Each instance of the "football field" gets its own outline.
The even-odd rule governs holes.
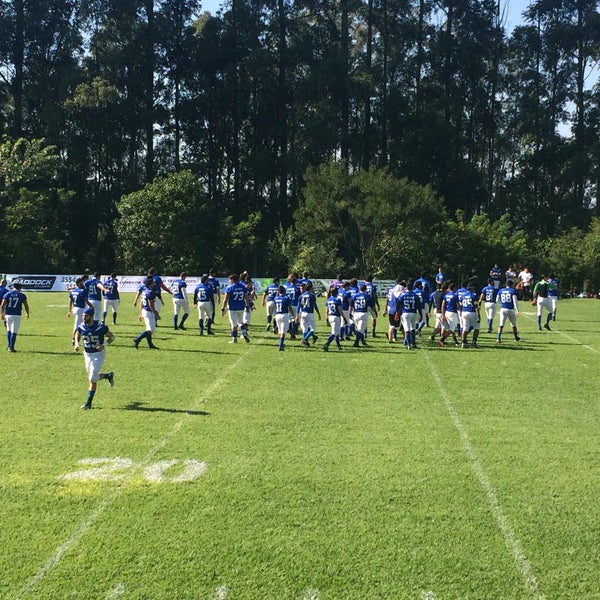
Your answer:
[[[591,299],[561,300],[551,331],[538,331],[533,306],[521,302],[518,344],[507,329],[499,346],[491,334],[480,335],[480,349],[441,348],[427,341],[428,328],[415,352],[385,341],[386,317],[379,318],[377,339],[368,338],[369,347],[321,350],[327,334],[325,321],[318,321],[319,343],[309,348],[288,339],[285,352],[278,352],[275,335],[266,331],[264,309],[254,312],[249,344],[230,345],[226,319],[218,314],[214,337],[199,337],[194,308],[184,331],[173,331],[172,307],[167,300],[154,341],[161,350],[149,350],[144,340],[136,352],[132,339],[142,331],[131,294],[123,294],[117,326],[109,325],[117,339],[108,349],[105,370],[115,371],[115,388],[100,380],[92,411],[81,411],[88,385],[82,356],[72,351],[66,293],[28,293],[32,319],[22,321],[15,353],[0,353],[0,599],[404,600],[600,599],[600,301]]]

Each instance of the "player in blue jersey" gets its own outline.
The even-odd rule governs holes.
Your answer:
[[[148,276],[141,292],[138,292],[141,297],[141,303],[139,320],[144,321],[145,329],[134,341],[134,345],[137,350],[141,341],[146,338],[149,349],[158,350],[158,347],[153,343],[152,336],[156,328],[156,322],[161,318],[155,305],[155,301],[156,297],[154,291],[155,284],[153,276]]]
[[[346,318],[342,311],[342,303],[339,297],[339,288],[333,287],[329,289],[327,300],[325,304],[327,319],[332,331],[323,347],[323,350],[328,351],[330,343],[334,340],[339,351],[342,350],[340,339],[341,324],[342,322],[346,323]]]
[[[367,286],[363,283],[359,288],[358,292],[354,293],[351,298],[349,316],[353,320],[356,337],[353,346],[358,347],[361,342],[363,346],[367,346],[366,337],[366,333],[368,325],[369,311],[370,307],[374,304],[372,299],[367,292]]]
[[[440,339],[437,343],[441,346],[445,346],[445,341],[451,334],[457,347],[459,344],[456,334],[456,332],[459,322],[459,310],[458,305],[459,301],[455,282],[450,281],[442,302],[442,320],[443,326]]]
[[[515,288],[515,282],[509,278],[505,287],[499,290],[497,300],[500,304],[500,310],[499,325],[496,342],[500,344],[504,325],[507,319],[510,321],[515,341],[520,341],[517,330],[517,318],[519,314],[518,307],[518,297]]]
[[[470,284],[466,292],[460,298],[459,306],[461,326],[461,347],[466,348],[468,344],[467,338],[470,331],[473,331],[472,347],[478,347],[477,341],[480,329],[480,320],[478,296]]]
[[[428,339],[434,343],[436,335],[441,333],[444,325],[442,310],[442,307],[444,296],[447,290],[447,283],[439,283],[436,290],[430,295],[430,304],[433,308],[434,316],[434,328],[432,333]]]
[[[84,310],[88,307],[94,308],[93,307],[88,298],[88,291],[85,289],[83,277],[78,277],[75,282],[75,286],[69,290],[69,297],[67,315],[68,319],[74,314],[74,323],[72,335],[72,344],[74,347],[76,332],[78,327],[83,321],[83,316]]]
[[[242,319],[244,311],[248,309],[249,305],[248,289],[244,284],[239,281],[239,276],[235,274],[229,275],[229,285],[226,287],[221,310],[223,316],[225,315],[225,311],[228,310],[231,330],[231,339],[230,343],[238,343],[238,330],[240,330],[242,335],[247,343],[251,342]]]
[[[299,297],[297,319],[299,319],[300,328],[302,332],[302,344],[307,347],[309,346],[309,340],[312,336],[313,344],[317,342],[318,337],[315,332],[316,330],[315,311],[320,321],[321,315],[317,305],[316,297],[313,291],[313,285],[310,281],[302,286],[303,290]]]
[[[496,282],[491,276],[488,280],[488,285],[482,288],[479,299],[480,304],[484,302],[484,309],[486,314],[487,324],[487,333],[492,333],[493,327],[493,320],[496,314],[497,296],[499,287],[496,286]]]
[[[115,272],[114,272],[102,282],[104,289],[103,295],[104,297],[104,307],[102,319],[102,323],[105,323],[109,309],[112,310],[112,316],[113,324],[116,324],[117,320],[118,308],[120,301],[117,276]]]
[[[421,318],[417,323],[415,329],[416,335],[421,336],[421,331],[426,325],[426,310],[428,310],[429,293],[426,298],[423,289],[423,284],[421,278],[413,281],[413,292],[418,296],[421,306],[422,310],[422,314]]]
[[[274,299],[274,317],[279,338],[279,342],[278,345],[279,351],[284,351],[285,336],[288,331],[290,323],[290,317],[294,318],[296,314],[293,308],[290,297],[287,295],[285,286],[279,286],[278,291]]]
[[[92,403],[97,387],[97,381],[104,379],[108,380],[111,389],[114,385],[114,373],[111,371],[105,373],[101,371],[106,355],[106,346],[110,344],[114,340],[114,336],[106,325],[94,320],[94,309],[89,307],[84,310],[84,322],[78,326],[76,337],[75,350],[79,352],[80,341],[83,341],[86,372],[88,373],[89,383],[87,401],[80,407],[85,410],[92,409]]]
[[[153,282],[153,286],[154,300],[153,298],[154,310],[156,311],[157,321],[160,320],[160,311],[163,305],[162,296],[163,290],[169,294],[172,294],[171,290],[167,287],[161,277],[156,272],[156,268],[152,267],[148,269],[147,279],[151,278]],[[139,297],[141,297],[141,290],[144,285],[143,283],[134,300],[134,305],[135,307]],[[156,322],[154,326],[158,326]]]
[[[298,299],[301,292],[300,287],[297,282],[297,278],[295,273],[290,273],[287,278],[284,286],[286,290],[286,294],[290,300],[292,308],[293,308],[296,315],[298,312]],[[298,324],[294,321],[290,321],[290,338],[295,340],[298,329]]]
[[[212,287],[214,292],[212,301],[213,305],[212,323],[216,322],[215,321],[216,311],[216,306],[220,306],[221,302],[221,285],[219,279],[218,279],[216,270],[211,268],[209,271],[207,284]],[[209,331],[209,336],[211,333]]]
[[[390,287],[387,293],[386,300],[386,307],[384,313],[384,317],[387,313],[389,324],[387,335],[388,343],[396,342],[397,338],[397,334],[400,326],[400,314],[398,310],[397,301],[398,297],[405,291],[405,284],[400,279],[396,279],[395,285]]]
[[[307,271],[303,271],[297,281],[298,285],[302,286],[303,284],[305,287],[310,283],[312,286],[312,282],[309,277],[309,273]]]
[[[408,349],[416,349],[416,326],[419,320],[423,319],[421,303],[419,297],[414,291],[413,280],[407,280],[406,289],[398,298],[397,303],[398,310],[401,314],[401,322],[404,330],[405,344]]]
[[[372,337],[376,337],[376,331],[377,319],[380,308],[377,286],[373,282],[373,275],[369,274],[365,277],[364,283],[366,287],[366,293],[370,296],[372,303],[368,310],[371,317],[371,331]]]
[[[435,276],[435,280],[436,284],[443,284],[446,280],[446,275],[443,270],[442,266],[438,266],[438,271]]]
[[[418,281],[420,282],[423,295],[423,303],[422,308],[425,319],[425,325],[429,328],[429,317],[431,306],[429,300],[431,295],[434,290],[432,282],[427,278],[427,274],[424,272],[422,272],[420,277],[414,281],[414,288],[416,289]]]
[[[249,331],[253,312],[256,310],[255,302],[257,298],[256,290],[256,286],[247,272],[244,272],[244,276],[243,279],[240,275],[240,280],[246,287],[248,291],[248,306],[245,310],[243,316],[243,323],[247,331]]]
[[[500,285],[502,274],[502,270],[497,262],[491,268],[489,273],[489,277],[492,281],[492,284],[497,291],[500,287]]]
[[[13,284],[13,289],[9,291],[5,292],[0,303],[0,317],[5,323],[7,338],[7,350],[11,352],[16,352],[15,345],[21,322],[23,308],[25,311],[25,317],[29,319],[30,313],[27,296],[21,292],[22,286],[18,282]]]
[[[272,282],[265,289],[262,296],[262,305],[266,310],[266,319],[267,321],[266,330],[269,331],[272,323],[275,310],[274,298],[278,293],[280,281],[280,277],[274,277]]]
[[[173,300],[174,313],[173,322],[174,330],[186,330],[184,325],[189,315],[189,304],[187,294],[187,285],[186,280],[187,276],[186,272],[181,272],[180,277],[173,282],[171,291]],[[178,324],[180,312],[182,315],[181,320]]]
[[[341,325],[340,339],[341,341],[350,340],[354,328],[349,316],[351,294],[349,281],[344,281],[342,286],[338,290],[338,298],[340,299],[342,312],[345,319],[345,325]]]
[[[96,315],[101,315],[102,294],[106,289],[100,280],[100,274],[97,270],[92,277],[87,278],[84,282],[84,287],[87,291],[88,299],[94,310]]]
[[[198,312],[198,321],[199,335],[204,335],[204,328],[206,327],[208,335],[212,335],[212,321],[214,294],[214,288],[208,284],[208,275],[204,274],[201,278],[200,282],[194,290],[193,303],[197,308]]]
[[[560,291],[559,287],[560,283],[553,273],[550,273],[547,279],[550,284],[550,288],[548,294],[549,299],[550,297],[552,312],[552,320],[556,322],[556,316],[557,304],[559,297]]]

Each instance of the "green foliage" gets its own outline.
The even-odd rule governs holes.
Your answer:
[[[531,258],[527,243],[527,239],[523,231],[515,229],[506,213],[494,222],[486,214],[476,215],[467,220],[464,212],[458,210],[455,219],[447,221],[444,234],[446,253],[440,262],[446,265],[453,270],[452,275],[461,279],[475,269],[485,281],[491,266],[496,262],[505,267],[518,262],[531,265]]]
[[[116,206],[120,215],[114,227],[118,239],[117,256],[120,268],[126,271],[145,271],[150,264],[160,266],[163,272],[178,273],[183,270],[200,272],[212,259],[212,249],[215,231],[206,203],[205,193],[197,179],[188,171],[182,171],[158,178],[139,191],[123,196]]]
[[[561,281],[561,289],[565,292],[591,292],[598,293],[600,289],[600,218],[593,218],[588,232],[574,227],[563,235],[552,239],[548,241],[548,259],[549,269],[554,271]]]
[[[2,242],[0,249],[0,260],[5,266],[6,271],[28,270],[33,271],[46,270],[55,271],[65,269],[69,264],[69,258],[65,250],[64,245],[68,206],[73,194],[56,186],[57,174],[61,162],[56,147],[47,145],[43,139],[27,140],[22,138],[15,140],[4,138],[0,146],[0,238]]]
[[[307,171],[302,203],[294,216],[295,222],[296,250],[288,257],[296,269],[335,274],[341,270],[362,275],[370,273],[389,277],[408,267],[422,266],[427,259],[422,249],[445,218],[443,206],[430,189],[392,176],[386,168],[349,173],[344,162],[332,162]]]

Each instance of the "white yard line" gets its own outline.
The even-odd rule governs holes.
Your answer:
[[[106,597],[106,600],[116,600],[122,596],[125,593],[126,589],[124,584],[123,583],[119,583],[115,585],[115,586],[109,593]]]
[[[521,544],[508,520],[504,514],[495,489],[487,475],[483,466],[476,453],[467,431],[460,418],[443,384],[435,366],[428,352],[422,352],[433,378],[444,401],[447,410],[460,437],[465,451],[478,480],[486,495],[492,513],[498,525],[507,546],[512,552],[515,562],[532,597],[538,600],[545,600],[539,589],[539,585],[531,564],[525,554]]]
[[[555,328],[554,321],[551,321],[552,324],[550,332],[554,332],[564,337],[577,345],[581,346],[595,353],[600,353],[598,349],[583,343],[575,338],[565,333],[560,330]],[[537,324],[537,318],[536,314],[532,313],[522,313],[527,317],[533,321]]]
[[[89,516],[79,524],[69,538],[56,548],[44,565],[29,580],[21,589],[16,598],[23,598],[31,592],[44,580],[48,573],[57,566],[65,554],[75,546],[107,508],[125,491],[127,482],[133,479],[137,475],[138,469],[132,469],[122,484],[109,493]],[[221,375],[189,409],[164,437],[149,451],[139,465],[142,469],[151,463],[157,454],[181,429],[194,412],[210,397],[230,374],[248,356],[249,352],[245,352],[223,371]],[[250,352],[254,346],[250,344],[249,348]]]
[[[213,596],[213,600],[226,600],[229,591],[226,585],[222,585],[217,588]]]

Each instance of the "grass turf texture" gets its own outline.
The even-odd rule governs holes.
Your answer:
[[[379,336],[365,349],[306,348],[288,339],[285,354],[277,351],[276,337],[264,331],[265,317],[260,307],[253,316],[252,344],[229,345],[227,321],[219,315],[214,338],[197,336],[195,311],[187,321],[188,331],[173,331],[169,302],[154,338],[161,351],[149,351],[144,340],[136,353],[132,340],[142,329],[128,294],[124,294],[114,343],[108,350],[105,370],[115,370],[115,388],[100,380],[92,412],[79,410],[88,389],[82,356],[72,354],[65,294],[29,293],[32,320],[22,322],[16,354],[0,354],[1,401],[0,502],[0,598],[12,598],[376,599],[453,599],[600,598],[600,507],[597,500],[600,465],[597,437],[600,420],[598,397],[600,305],[596,300],[561,300],[553,331],[538,332],[532,307],[523,303],[519,324],[522,341],[516,344],[507,330],[499,347],[493,335],[481,334],[480,349],[439,348],[423,339],[417,352],[385,342],[386,319],[378,321]],[[179,483],[188,460],[207,464],[205,474]],[[118,470],[109,471],[109,464],[83,465],[80,460],[127,458]],[[97,468],[98,479],[63,479],[66,474]],[[162,483],[153,474],[164,466]],[[327,338],[322,320],[319,343]]]

